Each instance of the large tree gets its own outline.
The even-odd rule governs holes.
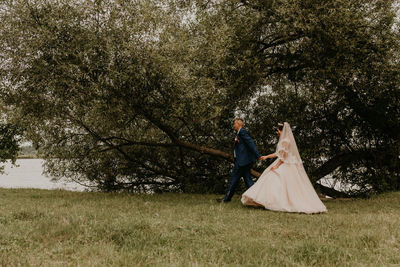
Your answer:
[[[330,173],[335,180],[360,186],[357,194],[399,188],[399,91],[398,30],[395,26],[394,1],[216,1],[85,1],[71,0],[62,2],[39,0],[35,1],[2,1],[0,20],[1,95],[11,111],[8,116],[25,127],[27,136],[39,147],[46,160],[46,170],[56,177],[66,176],[82,183],[90,182],[102,190],[156,191],[177,190],[187,192],[222,192],[231,167],[228,161],[232,161],[232,120],[238,114],[244,115],[262,153],[273,151],[276,140],[272,126],[278,121],[287,120],[293,125],[305,165],[314,183]],[[320,185],[320,190],[333,196],[344,194]]]

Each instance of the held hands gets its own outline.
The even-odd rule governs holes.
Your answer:
[[[269,158],[273,158],[277,157],[275,153],[271,154],[263,156],[260,157],[259,160],[264,160]]]
[[[258,159],[260,160],[264,160],[270,158],[272,158],[272,154],[268,155],[262,156]]]
[[[276,155],[275,154],[271,154],[269,155],[262,156],[258,159],[260,160],[264,160],[270,158],[276,157]],[[276,170],[280,166],[282,162],[280,161],[269,169],[272,171]]]

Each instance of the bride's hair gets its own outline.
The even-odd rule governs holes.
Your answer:
[[[282,131],[284,126],[284,124],[282,123],[278,123],[276,127],[279,131]]]

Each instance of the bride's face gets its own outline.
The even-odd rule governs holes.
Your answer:
[[[279,137],[281,134],[281,132],[277,127],[276,132],[278,135]]]

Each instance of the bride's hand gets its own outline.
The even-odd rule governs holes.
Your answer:
[[[279,166],[275,165],[273,166],[272,166],[270,170],[272,171],[276,170]]]
[[[262,156],[258,159],[260,160],[264,160],[268,158],[268,156]]]

